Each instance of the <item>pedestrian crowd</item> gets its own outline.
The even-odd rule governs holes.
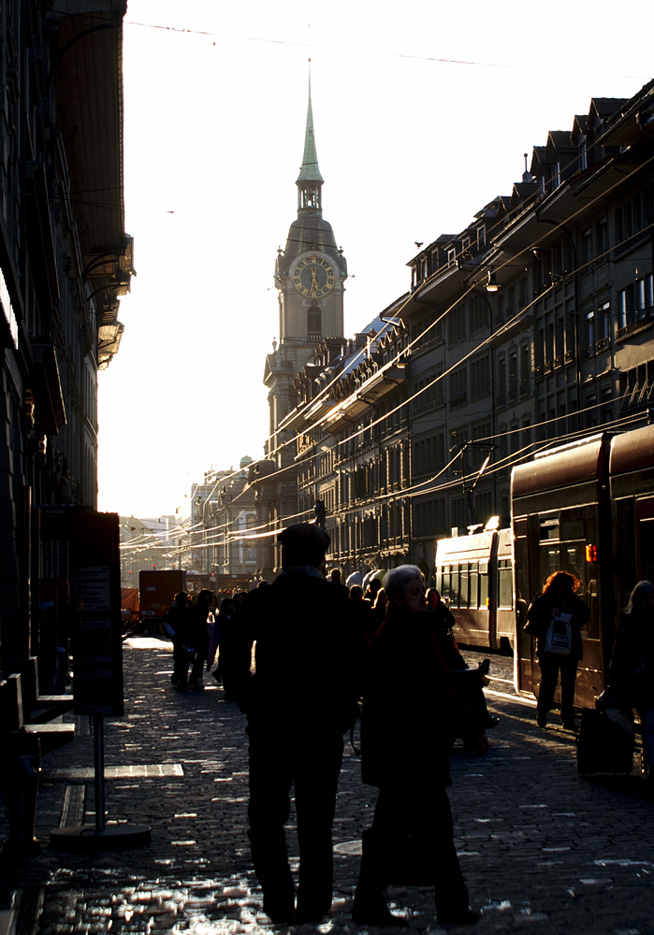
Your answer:
[[[246,717],[249,752],[249,838],[254,869],[263,893],[263,909],[274,924],[319,923],[331,908],[333,877],[332,830],[345,737],[360,718],[361,779],[378,790],[372,823],[363,833],[361,860],[352,917],[360,925],[406,925],[406,920],[388,910],[384,889],[391,884],[432,885],[438,925],[475,924],[479,915],[472,909],[454,845],[453,820],[448,796],[450,751],[456,738],[482,756],[490,749],[487,734],[500,720],[488,712],[483,690],[488,681],[489,659],[472,669],[466,663],[454,636],[455,619],[436,589],[426,590],[423,573],[415,566],[405,564],[366,584],[346,587],[337,568],[324,577],[329,536],[319,524],[297,523],[281,531],[282,571],[273,583],[215,601],[211,591],[201,590],[192,604],[184,592],[177,594],[164,622],[173,643],[173,688],[201,690],[206,673],[222,682],[225,700],[237,704]],[[541,682],[536,713],[538,725],[545,728],[560,678],[563,729],[573,729],[575,676],[582,653],[581,631],[591,611],[576,593],[580,584],[573,574],[561,571],[550,576],[528,610],[525,630],[536,640]],[[654,584],[641,581],[633,592],[616,637],[607,687],[623,710],[636,709],[641,720],[646,761],[654,777]],[[289,864],[285,830],[294,796],[300,861],[297,882]]]

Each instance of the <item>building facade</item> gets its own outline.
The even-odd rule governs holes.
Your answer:
[[[249,537],[248,533],[256,534],[255,530],[258,520],[254,491],[248,487],[248,469],[253,460],[250,456],[242,456],[238,471],[232,470],[210,474],[211,485],[203,501],[200,514],[203,557],[203,568],[208,569],[210,587],[215,589],[230,590],[236,587],[245,587],[257,576],[257,552],[254,540]]]
[[[0,108],[0,296],[2,331],[2,431],[0,435],[0,603],[0,668],[3,679],[21,674],[30,659],[38,659],[40,673],[53,672],[52,653],[65,634],[53,632],[66,615],[68,559],[65,547],[44,536],[45,514],[73,507],[95,510],[97,495],[97,370],[107,366],[119,347],[123,327],[118,320],[119,297],[128,291],[132,272],[132,242],[124,228],[122,120],[122,28],[126,0],[80,0],[65,4],[28,4],[0,1],[0,63],[3,91]],[[50,608],[46,624],[40,613],[45,603]],[[51,684],[41,684],[41,691],[53,690]]]
[[[254,465],[250,476],[261,508],[260,521],[271,533],[288,522],[314,518],[324,521],[332,537],[332,560],[347,572],[414,562],[431,575],[435,541],[457,530],[483,525],[494,515],[502,525],[510,521],[511,468],[540,450],[603,430],[622,430],[647,418],[654,394],[654,343],[653,228],[654,81],[630,99],[592,99],[588,113],[573,117],[571,130],[548,132],[546,145],[535,147],[511,193],[491,200],[457,235],[440,235],[410,260],[410,290],[350,342],[336,337],[306,348],[304,357],[267,359],[266,382],[279,389],[272,366],[283,372],[283,406],[271,405],[271,439],[268,459]],[[265,544],[259,565],[268,573],[279,563],[272,548]],[[291,296],[294,285],[292,277],[286,281]]]
[[[652,282],[652,137],[646,132],[654,113],[653,85],[649,83],[632,100],[592,99],[588,115],[577,115],[569,132],[549,132],[546,146],[534,149],[528,170],[509,196],[496,199],[477,214],[474,224],[455,237],[441,237],[412,261],[412,295],[401,315],[412,331],[411,391],[415,402],[411,428],[413,452],[412,486],[438,472],[438,476],[414,502],[414,533],[426,544],[456,528],[484,522],[493,514],[509,521],[511,467],[540,450],[606,429],[618,430],[645,418],[651,400],[654,308]]]

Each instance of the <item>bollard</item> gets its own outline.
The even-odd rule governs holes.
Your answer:
[[[39,852],[40,844],[35,835],[35,830],[38,784],[40,770],[40,743],[38,737],[22,729],[7,735],[3,744],[4,750],[3,790],[9,824],[9,836],[3,846],[3,854],[14,856],[29,856]]]

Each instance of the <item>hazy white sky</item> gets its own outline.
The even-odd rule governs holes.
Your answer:
[[[654,74],[651,39],[654,16],[651,0],[634,0],[620,8],[571,0],[538,7],[507,0],[447,4],[426,0],[406,0],[385,13],[371,0],[341,0],[311,5],[294,0],[251,0],[246,5],[217,0],[129,0],[124,29],[125,165],[126,231],[134,237],[136,278],[119,309],[125,332],[119,354],[99,378],[99,509],[144,517],[172,513],[209,468],[237,467],[241,456],[261,457],[268,428],[264,359],[279,331],[273,263],[297,211],[296,179],[302,159],[310,56],[315,130],[323,186],[323,210],[348,261],[345,306],[346,336],[360,329],[410,286],[406,264],[416,252],[415,242],[461,231],[490,199],[509,192],[524,170],[523,153],[545,143],[548,130],[570,130],[575,113],[587,114],[591,97],[632,97]]]

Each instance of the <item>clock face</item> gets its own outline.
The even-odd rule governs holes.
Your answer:
[[[308,256],[298,262],[293,271],[293,282],[296,289],[301,295],[310,298],[317,298],[327,295],[332,289],[335,283],[335,274],[333,268],[327,260],[318,256]]]

